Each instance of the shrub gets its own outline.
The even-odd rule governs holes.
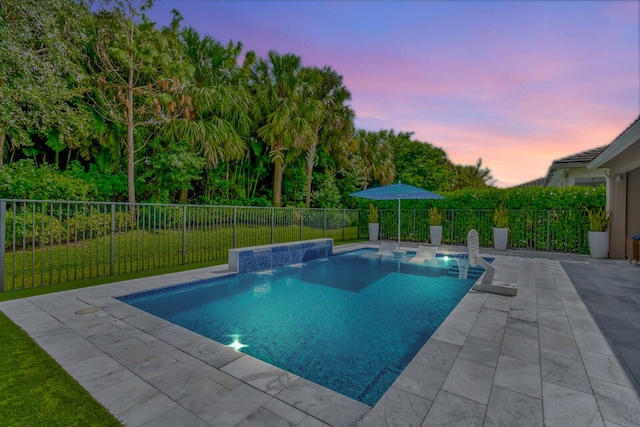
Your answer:
[[[371,202],[369,205],[369,212],[368,217],[369,223],[378,223],[379,218],[378,214],[378,210]]]
[[[441,226],[442,224],[442,218],[443,220],[442,214],[437,207],[433,207],[429,209],[429,221],[430,225],[435,226]]]
[[[58,170],[51,165],[45,164],[38,167],[30,160],[23,159],[19,161],[5,165],[0,172],[0,198],[15,199],[56,200],[89,200],[96,193],[94,185]]]
[[[509,211],[501,205],[494,211],[493,218],[494,223],[496,228],[509,228]]]
[[[610,222],[610,212],[608,212],[603,208],[598,208],[590,209],[585,207],[589,220],[589,230],[594,231],[603,232],[608,230]]]
[[[121,172],[113,174],[104,173],[100,172],[95,164],[90,164],[87,172],[84,168],[78,161],[74,160],[70,164],[65,174],[88,184],[90,188],[89,200],[102,201],[126,201],[128,194],[127,176]]]
[[[16,248],[26,248],[37,247],[43,245],[56,244],[65,239],[66,233],[66,229],[56,217],[52,217],[48,214],[36,213],[24,211],[17,211],[15,215],[12,211],[7,211],[6,220],[5,246],[7,249],[12,248],[15,242]]]

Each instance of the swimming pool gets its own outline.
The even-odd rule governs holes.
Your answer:
[[[196,332],[338,392],[373,406],[380,398],[473,284],[478,273],[466,279],[458,279],[458,263],[461,259],[439,257],[422,265],[414,265],[407,262],[412,253],[402,259],[372,257],[372,251],[361,250],[264,272],[238,275],[121,297],[127,303]]]

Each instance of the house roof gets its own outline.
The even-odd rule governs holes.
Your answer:
[[[519,188],[533,186],[537,186],[541,187],[545,185],[546,177],[542,177],[534,180],[517,185],[516,185],[511,188]]]
[[[584,166],[605,150],[609,146],[607,145],[594,148],[562,158],[554,160],[551,166],[557,165],[561,167]]]
[[[552,180],[556,172],[561,169],[564,169],[580,167],[587,167],[590,163],[595,158],[607,149],[608,145],[597,147],[578,153],[558,159],[554,160],[550,166],[543,185],[544,186],[548,185]]]
[[[630,125],[607,146],[605,150],[598,154],[587,166],[588,169],[593,169],[601,167],[628,148],[634,143],[640,139],[640,115],[634,122]]]

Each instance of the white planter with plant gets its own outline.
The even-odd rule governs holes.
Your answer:
[[[441,245],[442,239],[442,213],[435,207],[429,209],[430,236],[431,244],[437,246]]]
[[[609,234],[608,230],[610,223],[610,212],[608,212],[603,208],[599,208],[591,210],[585,207],[589,220],[589,230],[588,234],[590,254],[592,258],[608,258],[609,248]]]
[[[494,246],[496,250],[506,250],[507,245],[508,241],[509,225],[509,213],[507,209],[500,205],[495,211],[493,216],[494,224],[495,225],[493,229]]]
[[[369,207],[368,221],[369,221],[368,227],[369,235],[369,241],[377,241],[379,233],[378,212],[377,208],[372,204],[370,204]]]

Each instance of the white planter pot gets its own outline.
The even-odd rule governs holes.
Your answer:
[[[437,246],[441,245],[442,239],[442,226],[436,226],[432,225],[431,227],[430,225],[430,240],[432,245],[436,245]]]
[[[369,240],[372,241],[376,241],[378,240],[379,228],[379,223],[370,223],[368,224],[369,234]]]
[[[602,232],[594,231],[589,231],[588,233],[590,254],[594,258],[607,258],[609,250],[609,232],[607,231]]]
[[[494,246],[496,250],[506,250],[508,240],[508,236],[509,228],[493,228]]]

